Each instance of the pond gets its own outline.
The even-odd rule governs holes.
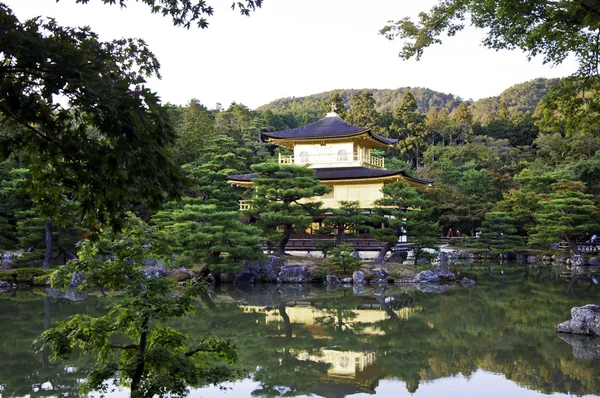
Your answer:
[[[487,268],[462,268],[462,275],[478,281],[475,286],[464,288],[459,285],[433,290],[401,285],[365,286],[363,290],[350,286],[333,290],[313,285],[218,286],[212,293],[215,307],[199,303],[196,315],[177,322],[177,326],[190,334],[210,333],[234,339],[248,377],[219,387],[194,388],[191,397],[259,397],[263,396],[378,397],[539,397],[551,394],[555,396],[600,396],[600,339],[563,339],[554,332],[556,325],[569,318],[571,307],[600,302],[600,290],[596,279],[588,276],[575,279],[563,275],[556,269],[521,266],[507,267],[495,266],[493,273]],[[42,291],[8,291],[0,295],[1,326],[0,331],[0,391],[3,397],[76,397],[78,384],[91,360],[76,359],[68,362],[52,363],[45,352],[36,353],[31,346],[33,339],[53,322],[76,313],[100,314],[105,311],[102,297],[91,296],[82,301],[53,300]],[[128,391],[120,390],[108,396],[125,397]]]

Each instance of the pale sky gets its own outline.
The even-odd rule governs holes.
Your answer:
[[[166,102],[184,104],[194,97],[211,109],[219,102],[226,108],[233,100],[253,108],[282,97],[299,97],[335,89],[422,87],[459,96],[466,100],[498,95],[509,86],[539,77],[563,77],[576,71],[576,63],[571,60],[558,67],[543,66],[541,60],[527,61],[525,54],[518,51],[493,51],[480,46],[483,32],[469,29],[443,40],[443,44],[427,49],[421,61],[403,61],[397,56],[402,43],[389,41],[377,33],[389,20],[396,20],[428,10],[436,1],[430,0],[265,0],[262,8],[247,18],[230,9],[231,0],[206,0],[216,10],[208,29],[173,27],[169,18],[151,14],[148,6],[131,1],[127,9],[101,4],[100,0],[92,0],[86,5],[77,5],[73,0],[0,0],[7,4],[20,20],[36,16],[53,16],[60,24],[74,26],[88,25],[105,40],[127,37],[143,38],[161,62],[162,80],[151,80],[148,85]]]

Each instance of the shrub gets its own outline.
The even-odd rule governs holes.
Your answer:
[[[341,268],[345,272],[356,269],[360,266],[361,260],[352,256],[355,250],[353,246],[349,244],[342,244],[337,247],[331,251],[332,257],[328,260],[331,264]]]
[[[50,271],[38,268],[18,268],[4,271],[0,271],[0,280],[13,283],[32,283],[34,277],[47,276]]]

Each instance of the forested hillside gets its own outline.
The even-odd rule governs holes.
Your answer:
[[[270,110],[279,114],[293,113],[306,122],[319,120],[328,109],[328,102],[334,93],[339,93],[346,109],[350,108],[351,98],[367,92],[371,92],[375,101],[375,110],[380,113],[393,110],[398,106],[405,92],[410,91],[416,100],[418,112],[425,114],[432,108],[446,108],[451,114],[463,100],[459,97],[452,94],[441,93],[427,88],[419,88],[404,87],[393,90],[389,89],[354,89],[334,90],[303,97],[291,97],[277,99],[256,109],[260,111]],[[528,112],[533,113],[542,97],[547,94],[550,87],[559,80],[539,78],[516,85],[507,89],[498,96],[480,99],[476,101],[465,100],[470,105],[474,120],[482,123],[493,119],[500,105],[501,100],[505,102],[509,112],[516,111],[522,113]]]

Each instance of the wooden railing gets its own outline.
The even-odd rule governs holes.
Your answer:
[[[239,203],[239,208],[241,211],[246,210],[252,209],[251,208],[252,206],[250,202],[245,200],[240,200]]]
[[[346,165],[364,165],[376,168],[381,168],[382,170],[385,166],[385,159],[377,157],[356,153],[350,155],[345,158],[340,159],[340,156],[336,153],[331,153],[327,154],[317,154],[309,155],[305,158],[300,158],[293,155],[279,155],[279,164],[310,164],[316,166],[330,164],[338,167]]]

